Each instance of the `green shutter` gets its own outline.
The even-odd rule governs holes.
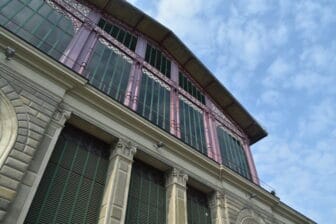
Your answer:
[[[125,224],[164,224],[166,221],[166,195],[164,181],[164,174],[161,172],[153,168],[138,161],[135,161],[133,164],[129,191]]]
[[[207,154],[207,148],[205,139],[205,135],[203,119],[203,113],[196,109],[188,103],[187,104],[186,100],[180,98],[179,100],[179,104],[180,108],[179,107],[180,119],[180,124],[181,140],[190,145],[196,149],[200,152],[204,154]]]
[[[188,220],[188,224],[211,224],[211,216],[207,195],[202,192],[195,189],[189,186],[188,185],[187,192],[187,206]]]
[[[115,48],[105,45],[102,41],[98,41],[94,49],[93,53],[85,71],[85,76],[89,79],[89,83],[114,99],[120,102],[124,100],[126,90],[129,78],[131,67],[132,62],[118,52]]]
[[[154,79],[145,73],[143,73],[141,82],[137,112],[139,114],[147,119],[164,130],[169,131],[170,129],[170,90],[160,84],[160,81]]]
[[[39,186],[25,221],[26,224],[49,223],[97,223],[105,184],[105,178],[108,165],[109,150],[109,146],[103,142],[71,126],[67,126],[63,131],[56,145]]]
[[[239,141],[226,132],[223,128],[219,127],[218,126],[217,131],[220,149],[221,151],[222,163],[231,169],[235,171],[241,175],[249,179],[251,178],[249,170],[245,153]]]
[[[0,24],[19,36],[36,47],[55,59],[59,59],[70,42],[74,34],[74,29],[71,20],[60,13],[50,6],[44,0],[29,0],[25,1],[13,0],[6,0],[0,2]]]

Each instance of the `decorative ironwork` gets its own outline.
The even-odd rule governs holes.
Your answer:
[[[171,87],[164,82],[156,76],[146,69],[144,68],[143,67],[142,72],[145,74],[149,77],[153,79],[154,81],[158,83],[163,87],[169,91],[171,90]]]
[[[53,8],[59,13],[65,16],[70,19],[72,23],[74,28],[74,32],[77,32],[81,26],[82,24],[82,22],[76,18],[69,12],[63,9],[63,8],[59,6],[64,4],[64,2],[63,1],[55,0],[46,0],[46,3],[50,5]],[[72,13],[76,14],[75,15],[80,13],[76,10],[73,10],[73,12]]]
[[[99,38],[98,40],[103,44],[110,49],[115,53],[120,56],[128,62],[130,63],[134,63],[133,62],[132,58],[131,58],[117,48],[109,42],[103,38]]]
[[[194,109],[202,114],[203,114],[203,110],[198,107],[191,102],[186,98],[180,94],[179,93],[179,97],[178,95],[179,99],[180,99],[184,102],[190,106]]]

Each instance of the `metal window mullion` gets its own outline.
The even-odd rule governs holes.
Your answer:
[[[116,99],[119,100],[120,95],[120,91],[121,87],[122,79],[125,75],[124,72],[125,74],[125,70],[127,63],[127,61],[123,60],[122,61],[122,67],[121,72],[120,72],[118,77],[119,79],[119,81],[116,88]]]
[[[200,140],[201,148],[202,152],[206,154],[207,152],[207,151],[205,136],[204,119],[202,118],[206,115],[204,113],[200,113],[198,119],[199,127],[198,132],[199,130]],[[203,151],[204,150],[206,151]]]
[[[65,192],[66,189],[69,181],[74,164],[74,163],[76,160],[76,159],[78,152],[80,144],[77,144],[75,154],[72,160],[69,170],[68,174],[66,178],[65,183],[63,187],[60,199],[56,208],[56,214],[55,212],[53,220],[57,219],[56,218],[56,216],[58,212],[57,212],[59,208],[59,207],[62,202]]]
[[[145,80],[144,87],[142,91],[144,91],[144,98],[142,103],[143,103],[142,113],[141,113],[143,117],[144,115],[146,110],[147,96],[148,81],[149,77],[145,74],[142,75],[142,76]]]
[[[238,158],[239,160],[239,164],[241,165],[239,165],[242,175],[246,177],[246,172],[244,163],[243,158],[243,153],[242,155],[241,150],[240,145],[239,145],[237,140],[235,140],[235,147],[237,152],[239,156]]]
[[[43,19],[37,24],[36,25],[34,29],[31,33],[33,34],[31,35],[35,35],[35,33],[41,26],[45,20],[46,20],[45,15],[41,15],[41,14],[37,12],[37,14],[41,16]],[[52,9],[51,7],[49,11],[49,14]]]
[[[186,104],[180,99],[181,104],[182,108],[181,106],[182,110],[180,111],[182,111],[183,121],[184,139],[185,141],[188,140],[187,131],[187,119],[186,114],[187,116],[186,106],[185,106]],[[188,141],[187,142],[188,144]]]
[[[152,120],[153,108],[153,104],[154,92],[156,83],[152,78],[152,82],[150,94],[150,99],[149,114],[149,120],[153,121]]]
[[[107,69],[109,66],[112,66],[112,74],[111,72],[110,77],[111,77],[108,83],[107,91],[108,95],[110,95],[111,89],[115,88],[114,83],[113,85],[114,80],[117,75],[116,73],[117,71],[118,66],[121,60],[121,57],[113,52],[111,49],[109,49],[111,54],[111,56],[115,57],[115,61],[112,57],[112,62],[111,60],[107,61],[106,65]]]
[[[42,212],[44,209],[45,204],[49,195],[55,179],[57,173],[60,166],[59,162],[58,164],[57,162],[55,170],[52,176],[50,184],[48,187],[46,195],[46,197],[44,197],[42,204],[40,208],[41,208],[36,220],[36,223],[39,223],[42,213]],[[59,160],[63,159],[64,153],[66,148],[68,144],[68,140],[65,140],[61,155],[59,159]]]
[[[19,32],[18,30],[20,29],[24,29],[25,30],[23,27],[32,19],[34,15],[36,15],[38,10],[44,5],[42,4],[41,4],[38,9],[34,10],[32,9],[30,10],[34,12],[29,16],[23,24],[18,27],[19,28],[15,31],[16,32],[14,33]]]
[[[157,103],[156,108],[156,123],[159,127],[160,126],[159,121],[160,121],[159,117],[160,119],[160,106],[161,94],[163,87],[161,87],[157,82],[158,88],[158,90],[156,96],[157,100],[156,105]]]
[[[7,26],[9,22],[11,22],[14,17],[19,13],[26,7],[27,7],[27,5],[32,1],[26,3],[22,3],[23,6],[20,8],[14,13],[13,14],[10,18],[7,18],[8,20],[6,24],[3,25],[6,26]],[[16,25],[18,25],[17,23]]]
[[[103,72],[103,74],[99,83],[98,86],[99,89],[103,89],[103,86],[101,85],[105,84],[105,77],[107,73],[108,67],[110,65],[109,61],[110,62],[111,57],[113,54],[114,53],[110,50],[106,65],[105,66]]]
[[[191,106],[187,104],[186,103],[186,107],[188,112],[188,118],[189,134],[189,144],[193,146],[193,131],[192,124],[193,120],[192,117],[192,113]]]
[[[197,127],[198,114],[196,113],[198,113],[194,108],[190,106],[191,116],[192,121],[191,122],[193,131],[194,147],[199,151],[200,151],[199,147],[198,130],[199,127]]]
[[[101,63],[98,64],[100,65],[95,66],[94,72],[92,73],[90,74],[92,74],[90,79],[92,83],[95,81],[96,74],[101,64]],[[108,50],[108,48],[104,45],[102,43],[98,42],[95,47],[97,48],[95,49],[98,49],[98,45],[101,44],[103,47],[103,51],[101,53],[99,58],[101,59],[99,61],[100,63],[104,54],[105,50]],[[94,54],[96,53],[95,51]]]
[[[96,183],[96,179],[98,171],[98,168],[100,164],[100,162],[102,158],[103,157],[98,156],[98,159],[96,165],[94,174],[93,178],[93,182],[92,180],[91,184],[88,197],[87,203],[84,215],[83,220],[86,220],[86,216],[87,216],[90,205],[91,197],[92,197],[92,193],[94,188],[94,184]]]
[[[9,4],[12,0],[8,0],[7,2],[0,6],[0,11]]]
[[[73,216],[76,203],[77,203],[78,197],[81,187],[84,177],[84,172],[86,169],[87,163],[90,157],[90,153],[87,151],[86,150],[87,155],[84,163],[84,167],[83,167],[82,171],[78,185],[73,202],[71,209],[70,216],[68,220],[71,222],[71,220]]]

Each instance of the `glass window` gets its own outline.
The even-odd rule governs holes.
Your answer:
[[[137,110],[138,113],[153,123],[165,130],[168,131],[170,130],[170,88],[166,85],[160,81],[151,74],[145,70],[143,71],[142,77]]]
[[[45,53],[56,59],[59,59],[70,42],[74,34],[74,31],[71,20],[58,12],[44,1],[40,0],[21,1],[15,0],[9,0],[0,2],[0,24],[16,34]]]
[[[203,114],[201,110],[197,108],[185,99],[180,96],[179,103],[180,123],[181,139],[186,143],[197,149],[199,151],[204,154],[207,154],[207,148],[205,139],[205,135],[203,119]]]
[[[154,168],[144,164],[138,161],[133,162],[130,185],[128,199],[125,224],[162,224],[166,223],[166,194],[164,178],[164,174]]]
[[[115,25],[110,23],[103,19],[100,19],[98,26],[108,33],[113,37],[119,41],[121,43],[128,48],[133,51],[135,51],[137,41],[137,37],[128,32],[121,28]]]
[[[241,145],[239,141],[226,132],[223,128],[219,127],[218,126],[217,131],[220,149],[221,151],[222,163],[233,170],[237,172],[241,175],[249,179],[250,179],[250,175],[248,166],[244,150]]]
[[[203,104],[205,104],[205,98],[203,94],[198,90],[196,86],[194,86],[190,80],[183,74],[180,71],[179,76],[179,86],[181,87],[191,95],[194,97]]]
[[[187,208],[188,220],[188,224],[211,224],[211,215],[209,206],[207,196],[206,194],[193,188],[189,186],[188,185],[187,192]]]
[[[146,63],[147,62],[157,69],[164,75],[169,78],[170,78],[171,66],[171,61],[164,56],[162,52],[158,49],[155,48],[149,44],[147,44],[145,59]]]
[[[126,90],[129,78],[132,63],[131,59],[127,58],[126,56],[122,55],[120,51],[113,47],[108,45],[102,38],[97,43],[93,51],[93,53],[84,73],[85,76],[89,79],[89,83],[116,100],[120,102],[124,100]]]

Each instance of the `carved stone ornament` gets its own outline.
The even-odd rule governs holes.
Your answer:
[[[8,154],[15,142],[17,135],[18,123],[15,110],[10,101],[0,89],[0,167],[2,167],[2,165],[7,157]]]
[[[112,157],[114,157],[118,155],[128,159],[132,161],[135,154],[137,151],[137,146],[133,143],[124,139],[119,139],[119,140],[114,150],[113,149]]]
[[[264,220],[253,210],[248,208],[243,208],[238,214],[237,219],[235,223],[236,224],[265,224]]]
[[[188,180],[188,175],[183,172],[183,171],[176,168],[172,168],[170,172],[167,175],[167,179],[166,184],[167,186],[173,184],[177,184],[183,187],[186,187],[186,184]]]

